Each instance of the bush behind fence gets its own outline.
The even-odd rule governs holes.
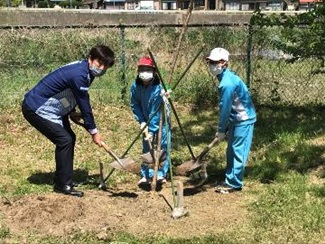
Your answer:
[[[143,55],[149,55],[147,49],[150,48],[155,57],[164,80],[167,81],[181,28],[156,26],[144,27],[131,27],[119,26],[114,28],[100,27],[88,28],[32,28],[4,29],[0,30],[1,37],[0,42],[0,65],[1,69],[0,73],[1,85],[0,94],[2,98],[0,102],[1,107],[17,104],[21,101],[24,93],[33,86],[45,75],[52,70],[63,64],[86,57],[90,48],[99,43],[108,44],[117,54],[116,64],[107,74],[92,85],[91,93],[101,103],[128,103],[128,93],[129,87],[136,74],[136,64],[139,57]],[[216,105],[217,96],[216,89],[216,82],[210,74],[204,58],[212,48],[219,46],[225,47],[231,52],[230,68],[241,76],[243,80],[249,83],[250,89],[257,104],[271,105],[275,104],[304,105],[310,104],[325,105],[324,97],[325,91],[324,74],[317,74],[313,72],[318,65],[316,60],[300,60],[291,64],[290,58],[286,53],[280,52],[276,45],[276,40],[282,37],[282,28],[274,28],[250,29],[244,25],[235,25],[229,26],[217,25],[213,26],[190,27],[187,32],[182,43],[173,78],[173,84],[205,43],[204,50],[174,92],[174,100],[183,103],[193,103],[199,105]]]

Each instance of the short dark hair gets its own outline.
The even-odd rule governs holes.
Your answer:
[[[90,50],[89,54],[89,58],[92,60],[97,59],[105,65],[110,67],[114,65],[115,60],[115,56],[114,53],[108,46],[104,45],[96,45]]]

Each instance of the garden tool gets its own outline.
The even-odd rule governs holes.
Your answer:
[[[152,188],[150,189],[156,189],[157,177],[159,164],[159,160],[161,151],[161,143],[162,133],[163,119],[164,115],[163,110],[164,112],[164,107],[161,107],[161,114],[159,122],[159,126],[157,142],[157,151],[155,155],[154,156],[154,172],[152,182]]]
[[[193,160],[195,160],[195,157],[191,147],[184,131],[177,113],[175,108],[170,98],[168,98],[168,101],[172,110],[176,120],[179,126],[181,132],[185,140],[187,146],[191,155]],[[150,49],[148,49],[149,54],[153,61],[155,65],[156,69],[156,71],[160,79],[165,92],[167,92],[167,88],[163,80],[159,70],[152,53]],[[194,62],[202,51],[203,51],[203,46],[197,54],[195,58],[192,62]],[[179,84],[180,80],[180,78],[175,84],[172,89],[175,89],[178,84]],[[190,66],[188,66],[188,67],[181,76],[181,78],[183,77],[188,70]]]
[[[114,168],[131,172],[132,173],[134,172],[130,171],[132,167],[131,165],[137,162],[128,157],[126,158],[118,158],[116,154],[108,147],[108,145],[103,142],[101,144],[103,148],[104,148],[106,152],[108,152],[110,156],[116,160],[109,164],[109,165]]]
[[[149,148],[149,152],[144,154],[140,155],[140,157],[143,163],[150,164],[154,164],[155,162],[155,160],[156,154],[159,160],[159,164],[164,162],[166,159],[166,152],[163,150],[161,150],[159,154],[158,154],[156,150],[153,149],[152,143],[149,138],[147,130],[144,130],[144,134],[146,139],[144,139],[148,142]]]
[[[199,155],[196,159],[194,159],[187,161],[176,167],[176,171],[179,175],[183,175],[190,171],[191,171],[201,166],[202,166],[203,162],[202,162],[207,153],[209,152],[211,148],[219,143],[219,141],[218,137],[215,137],[211,143],[206,147],[204,149]],[[205,175],[203,171],[203,173],[205,177],[202,178],[207,178],[205,166],[203,166],[202,170],[205,171]]]
[[[180,76],[173,87],[171,88],[174,89],[175,89],[179,83],[183,78],[195,61],[199,56],[203,50],[204,48],[204,44],[201,48],[190,63],[188,65],[184,71]],[[126,156],[129,151],[133,146],[137,140],[143,132],[145,128],[145,126],[137,135],[133,140],[122,156],[122,158]],[[147,125],[156,114],[160,109],[160,107],[159,106],[149,118],[147,122]],[[115,169],[114,167],[104,179],[104,183],[102,184],[105,184],[105,183],[113,173]],[[188,142],[189,141],[186,141],[189,149],[193,158],[194,158],[194,155]],[[180,123],[178,117],[177,116],[177,121],[179,125]],[[158,68],[156,64],[155,59],[153,59],[157,68],[158,71]],[[185,135],[185,134],[181,128],[181,130],[183,135]],[[100,186],[99,184],[99,188],[101,188],[102,183]],[[150,53],[152,57],[152,53],[150,51]],[[175,111],[173,108],[173,112],[175,112]],[[133,164],[132,166],[133,166],[137,164]],[[160,72],[159,75],[161,78]],[[164,89],[166,88],[165,86]]]
[[[145,137],[146,142],[147,141],[149,148],[149,152],[141,155],[141,159],[145,160],[147,164],[153,164],[155,161],[156,150],[154,150],[151,139],[149,135],[147,130],[144,130],[143,133]]]
[[[111,167],[116,168],[121,170],[125,170],[130,172],[133,173],[131,169],[133,168],[132,165],[132,164],[136,163],[135,161],[128,157],[126,158],[121,158],[123,159],[118,158],[116,154],[110,149],[106,143],[102,141],[101,144],[101,145],[105,150],[105,151],[109,153],[109,154],[115,161],[110,164]],[[71,118],[73,122],[85,128],[85,127],[84,123],[80,122],[80,119],[75,119]],[[104,165],[100,164],[100,172],[101,178],[104,176],[102,176],[103,172],[103,166]],[[100,185],[104,185],[104,181],[106,181],[103,179],[100,179]]]
[[[177,45],[176,49],[174,53],[173,59],[171,64],[171,68],[169,74],[169,76],[167,82],[168,86],[171,83],[174,71],[178,57],[180,49],[181,49],[181,44],[187,30],[188,24],[191,17],[192,11],[194,6],[193,1],[194,0],[190,0],[189,3],[183,26],[181,30],[181,32],[179,36]]]
[[[100,168],[99,177],[99,185],[102,190],[106,190],[107,189],[105,184],[104,181],[103,167],[103,163],[101,162],[99,162],[99,170]]]
[[[140,155],[142,162],[148,164],[153,164],[154,162],[154,160],[152,156],[151,152],[147,152],[149,153],[145,153],[141,155]],[[161,150],[159,158],[159,163],[163,163],[166,159],[166,152],[163,150]],[[154,154],[155,153],[158,151],[154,150]]]

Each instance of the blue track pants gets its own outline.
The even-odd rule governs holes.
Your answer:
[[[225,182],[230,186],[237,189],[243,187],[243,180],[244,172],[251,146],[253,137],[254,124],[249,124],[247,125],[242,125],[230,126],[229,131],[229,135],[227,151],[226,155],[227,159],[227,164],[225,178]]]

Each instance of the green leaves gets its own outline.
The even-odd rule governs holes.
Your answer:
[[[257,12],[252,16],[250,24],[256,27],[282,27],[280,41],[274,42],[274,45],[281,50],[293,56],[293,60],[309,58],[313,57],[322,60],[325,55],[325,4],[321,4],[311,11],[293,15],[279,14],[281,15],[273,14],[270,15],[259,12]]]

